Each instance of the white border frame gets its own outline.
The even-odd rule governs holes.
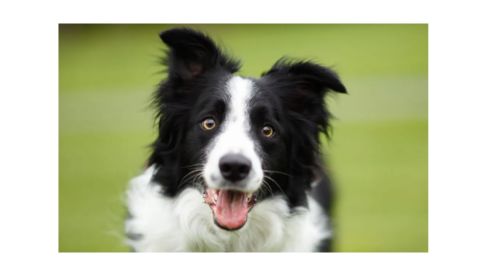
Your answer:
[[[478,257],[472,254],[479,249],[480,225],[475,214],[479,213],[480,184],[477,176],[480,140],[477,131],[479,116],[479,94],[475,84],[478,79],[478,31],[474,24],[478,15],[472,1],[441,2],[415,1],[332,1],[310,5],[301,1],[199,1],[188,3],[176,0],[168,2],[150,1],[121,2],[112,0],[100,2],[87,0],[75,3],[71,1],[25,1],[0,5],[1,33],[1,122],[3,133],[1,145],[2,179],[1,213],[2,229],[2,268],[0,274],[2,279],[45,277],[56,279],[146,279],[178,279],[180,275],[195,278],[227,277],[233,279],[252,277],[262,279],[306,278],[429,279],[444,276],[457,279],[478,277]],[[429,23],[429,253],[344,253],[322,254],[170,254],[58,253],[58,23],[72,23],[76,22],[163,23]]]

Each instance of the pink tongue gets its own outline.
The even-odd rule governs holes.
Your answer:
[[[225,190],[220,190],[218,193],[218,197],[215,209],[215,214],[217,223],[221,226],[225,228],[233,230],[241,227],[245,224],[247,220],[248,210],[248,202],[247,197],[245,193],[233,191]]]

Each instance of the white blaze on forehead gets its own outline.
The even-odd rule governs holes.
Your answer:
[[[229,97],[228,99],[227,112],[223,123],[221,129],[222,130],[217,139],[217,144],[219,149],[223,154],[232,153],[238,153],[243,155],[252,160],[254,147],[254,143],[249,134],[251,128],[249,116],[249,105],[251,98],[253,95],[253,81],[238,76],[234,76],[228,81],[226,92]]]
[[[250,121],[248,115],[248,105],[250,101],[253,94],[253,85],[252,81],[244,78],[238,77],[234,77],[228,82],[227,89],[227,94],[229,94],[230,101],[229,99],[228,111],[226,116],[224,129],[229,130],[243,130],[244,133],[248,133],[250,129]]]
[[[260,159],[255,150],[255,145],[254,141],[250,135],[251,127],[249,113],[249,105],[254,93],[254,85],[252,81],[243,77],[234,76],[227,82],[226,91],[228,98],[227,110],[225,118],[221,125],[219,134],[216,137],[209,148],[209,152],[207,156],[207,162],[205,170],[205,178],[208,184],[217,185],[212,178],[222,179],[218,166],[220,158],[230,153],[243,155],[251,161],[252,167],[250,174],[246,179],[247,190],[254,190],[259,187],[263,178],[263,173]]]

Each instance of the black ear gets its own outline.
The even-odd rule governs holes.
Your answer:
[[[346,89],[335,72],[328,68],[308,61],[293,61],[282,58],[274,64],[270,70],[262,75],[269,85],[275,93],[281,95],[282,100],[288,110],[295,116],[316,123],[322,132],[327,132],[328,124],[330,115],[325,103],[325,96],[330,91],[341,93],[347,93]]]
[[[165,44],[169,47],[168,60],[169,74],[173,77],[178,77],[182,79],[187,80],[197,77],[210,70],[221,67],[230,72],[236,72],[240,67],[239,62],[225,56],[210,38],[200,32],[186,28],[176,28],[161,32],[160,37]]]

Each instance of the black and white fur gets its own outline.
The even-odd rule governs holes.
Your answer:
[[[240,68],[239,62],[225,55],[210,38],[200,32],[181,28],[164,31],[160,36],[169,49],[165,61],[168,67],[168,77],[161,84],[155,95],[159,132],[145,172],[131,181],[127,194],[128,217],[126,223],[127,242],[134,251],[329,251],[332,234],[330,215],[332,196],[331,186],[321,160],[319,134],[328,134],[330,116],[325,103],[327,91],[347,92],[337,75],[325,67],[306,61],[280,60],[258,79],[234,75]],[[216,191],[223,190],[248,194],[249,200],[255,198],[245,224],[232,230],[217,223],[205,197],[207,188]],[[234,155],[247,162],[248,168],[241,177],[230,180],[218,165],[228,155]],[[215,128],[207,131],[201,126],[206,117],[215,120]],[[274,130],[273,136],[266,137],[262,132],[266,126]]]

